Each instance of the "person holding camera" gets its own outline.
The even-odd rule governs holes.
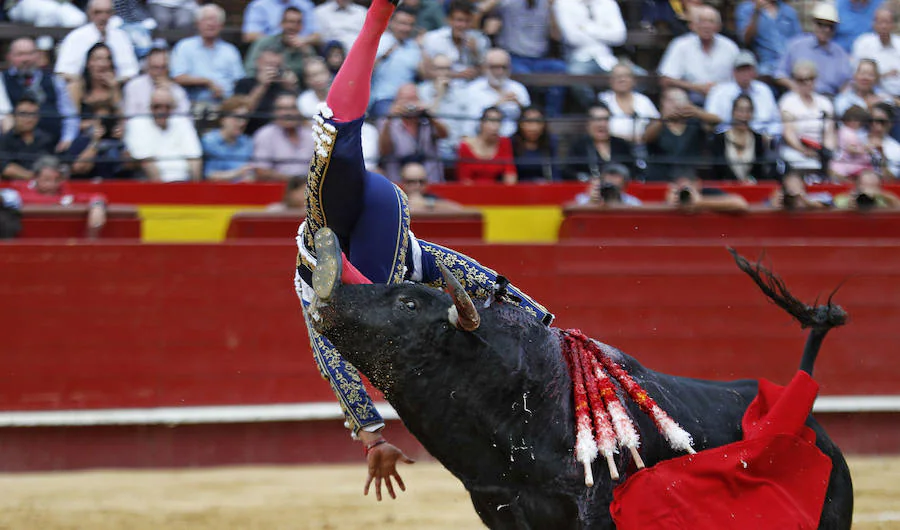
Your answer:
[[[641,200],[625,191],[630,181],[630,171],[624,164],[614,163],[604,165],[600,173],[591,178],[588,188],[585,193],[579,194],[569,206],[595,208],[623,208],[638,207],[642,205]]]
[[[66,154],[66,160],[72,160],[71,178],[91,179],[133,178],[132,161],[124,142],[124,124],[121,118],[116,115],[116,109],[107,103],[94,106],[92,115],[82,121],[89,124],[73,142]]]
[[[236,83],[234,93],[240,96],[246,96],[250,116],[245,133],[251,136],[258,130],[271,121],[273,113],[275,100],[280,93],[297,91],[298,80],[295,74],[283,68],[283,54],[273,49],[263,49],[257,57],[257,65],[255,77],[245,77]]]
[[[389,111],[389,116],[381,119],[378,125],[379,133],[379,153],[381,157],[381,165],[385,175],[393,182],[400,182],[400,170],[403,165],[410,162],[417,162],[425,166],[429,183],[443,181],[443,166],[438,153],[437,140],[448,137],[448,130],[441,120],[436,119],[430,112],[428,107],[419,99],[416,84],[409,83],[401,86]]]
[[[793,211],[810,210],[820,210],[830,208],[835,204],[833,198],[829,192],[818,192],[808,193],[802,176],[798,172],[789,171],[782,178],[781,186],[774,191],[768,202],[769,206],[774,209]]]
[[[667,181],[673,170],[680,165],[688,164],[694,167],[706,161],[705,154],[708,129],[716,125],[721,121],[719,117],[691,103],[686,91],[680,88],[671,87],[663,90],[660,107],[662,119],[653,121],[647,126],[642,140],[646,145],[649,156],[645,178],[646,182],[655,182]]]
[[[610,130],[610,123],[611,113],[609,108],[604,102],[597,102],[588,111],[588,120],[586,124],[586,133],[573,142],[568,153],[569,163],[564,167],[563,180],[573,180],[588,181],[591,176],[598,175],[604,165],[610,163],[618,163],[626,165],[630,170],[634,165],[634,159],[632,145],[624,139],[611,135]]]
[[[681,211],[688,212],[706,212],[739,213],[748,211],[749,206],[746,200],[740,195],[726,192],[718,188],[703,187],[702,181],[692,169],[680,168],[676,172],[674,177],[668,188],[666,196],[666,203]]]
[[[900,208],[900,197],[884,189],[882,176],[873,170],[864,170],[857,176],[855,188],[851,191],[837,195],[834,199],[835,208],[845,210],[895,209]]]

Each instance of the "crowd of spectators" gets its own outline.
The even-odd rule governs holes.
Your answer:
[[[645,0],[642,27],[627,28],[619,3],[609,0],[409,0],[396,11],[378,47],[368,118],[362,132],[365,163],[400,184],[434,183],[582,181],[590,186],[579,205],[609,203],[602,186],[618,187],[622,205],[637,205],[621,188],[630,181],[671,183],[670,202],[738,209],[746,206],[701,184],[707,180],[751,184],[767,180],[851,183],[857,191],[900,177],[900,134],[896,110],[900,100],[900,39],[888,0],[839,0],[816,3],[804,22],[795,8],[782,0],[742,0],[723,15],[735,24],[726,29],[719,9],[695,0]],[[0,88],[0,174],[5,181],[37,179],[36,162],[54,154],[74,179],[137,179],[166,182],[210,180],[224,182],[291,181],[304,178],[313,149],[309,123],[361,27],[367,10],[352,0],[251,0],[243,12],[239,43],[222,38],[228,16],[220,5],[182,0],[76,1],[14,0],[5,4],[10,21],[73,28],[55,48],[26,37],[9,42]],[[642,69],[624,49],[630,29],[672,35],[658,63]],[[191,34],[170,44],[138,45],[135,28],[179,28]],[[519,74],[556,74],[558,81],[527,86],[514,78]],[[773,204],[804,194],[785,183]],[[569,75],[602,75],[607,83],[565,81]],[[841,200],[802,199],[800,203],[841,205]],[[415,200],[434,205],[423,194]]]

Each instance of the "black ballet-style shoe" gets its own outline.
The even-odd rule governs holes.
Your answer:
[[[327,226],[317,231],[314,238],[317,263],[312,273],[312,280],[313,288],[318,298],[322,300],[329,300],[337,286],[341,283],[342,265],[342,251],[336,234]]]

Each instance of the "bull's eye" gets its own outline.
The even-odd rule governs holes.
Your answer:
[[[413,311],[417,310],[418,304],[415,299],[405,298],[401,298],[400,300],[401,304],[408,310]]]

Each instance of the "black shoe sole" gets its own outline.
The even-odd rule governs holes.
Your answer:
[[[330,299],[337,285],[341,284],[342,261],[340,244],[336,235],[330,228],[324,227],[315,234],[314,239],[317,263],[312,275],[313,288],[318,298],[322,300]]]

